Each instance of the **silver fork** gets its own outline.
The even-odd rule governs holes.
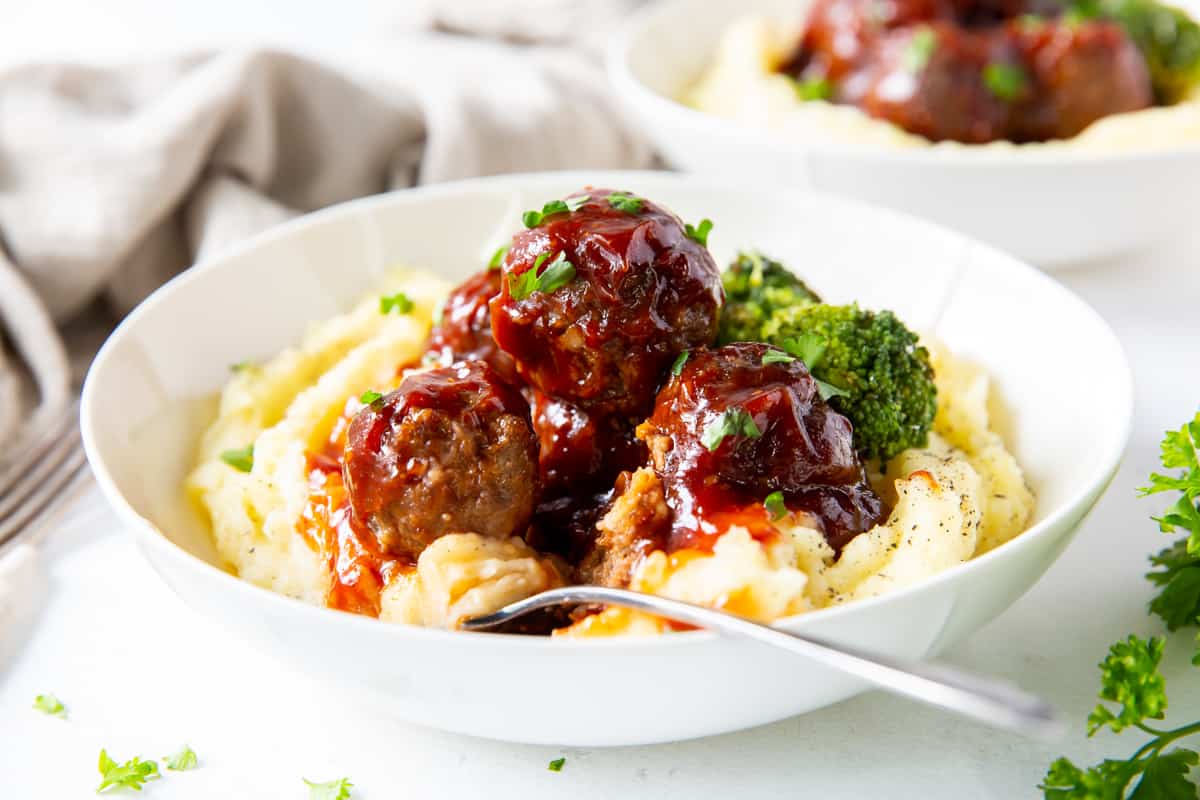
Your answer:
[[[46,429],[19,443],[23,448],[8,464],[0,464],[0,549],[4,549],[20,535],[33,529],[33,523],[57,503],[86,471],[85,460],[78,423],[80,403],[77,399],[57,415]]]

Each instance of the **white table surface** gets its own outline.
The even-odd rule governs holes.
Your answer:
[[[1133,437],[1121,473],[1062,558],[1033,590],[1004,614],[946,655],[955,664],[1008,678],[1053,700],[1074,724],[1070,736],[1060,743],[1029,742],[875,692],[818,712],[743,733],[672,745],[617,749],[586,749],[512,745],[438,733],[323,701],[322,690],[286,664],[275,663],[188,610],[156,577],[93,488],[57,523],[42,553],[47,590],[32,602],[29,629],[0,636],[0,786],[4,797],[85,798],[97,784],[96,756],[102,746],[118,757],[160,757],[189,742],[200,756],[200,769],[156,781],[145,794],[154,798],[307,798],[301,778],[351,777],[360,798],[679,798],[684,799],[801,796],[828,798],[1030,798],[1049,761],[1063,752],[1083,762],[1133,752],[1137,735],[1084,737],[1084,720],[1098,688],[1096,664],[1112,641],[1130,632],[1157,633],[1161,626],[1146,614],[1145,556],[1167,541],[1148,518],[1162,503],[1135,499],[1134,490],[1156,464],[1160,433],[1187,420],[1200,403],[1196,345],[1200,340],[1200,236],[1147,253],[1059,276],[1097,308],[1116,329],[1130,356],[1138,387]],[[1189,634],[1172,637],[1166,671],[1174,717],[1188,722],[1200,713],[1200,676],[1188,664]],[[54,691],[70,708],[69,720],[53,719],[30,709],[35,694]],[[562,773],[549,773],[546,762],[561,755],[568,759]]]

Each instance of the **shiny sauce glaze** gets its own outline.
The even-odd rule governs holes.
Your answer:
[[[808,515],[837,552],[853,536],[875,525],[884,515],[883,503],[868,485],[853,446],[851,424],[821,399],[814,379],[800,360],[772,361],[786,356],[764,344],[739,343],[712,350],[693,350],[677,376],[673,376],[659,394],[652,416],[638,431],[646,439],[674,518],[667,550],[693,549],[710,550],[716,538],[734,525],[744,526],[759,539],[774,534],[770,513],[763,503],[769,494],[780,492],[788,512]]]
[[[498,347],[492,335],[490,301],[501,291],[502,275],[499,269],[486,269],[471,276],[451,292],[443,305],[439,321],[431,331],[428,346],[429,359],[446,367],[455,362],[477,360],[486,362],[501,378],[515,385],[519,383],[513,358]]]

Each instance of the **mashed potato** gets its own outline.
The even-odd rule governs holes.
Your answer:
[[[1035,503],[1016,462],[990,424],[988,378],[982,370],[930,342],[940,405],[927,447],[903,452],[872,483],[894,509],[886,522],[854,538],[837,558],[820,533],[790,516],[775,524],[779,535],[759,541],[737,526],[720,536],[711,553],[652,551],[632,565],[631,588],[724,609],[762,622],[879,594],[914,583],[1002,544],[1025,529]],[[361,393],[395,385],[397,365],[420,358],[435,306],[448,290],[439,280],[417,274],[398,274],[382,286],[381,296],[403,291],[415,304],[410,314],[381,314],[379,295],[372,295],[347,313],[313,327],[300,344],[261,364],[239,368],[222,394],[218,416],[200,443],[197,464],[185,487],[209,517],[219,553],[242,579],[315,605],[326,605],[334,580],[333,557],[302,532],[309,509],[309,453],[319,452]],[[569,580],[570,569],[556,558],[539,554],[519,538],[496,539],[465,533],[443,536],[423,551],[415,566],[383,570],[377,610],[382,620],[454,628],[462,618],[484,613]],[[649,615],[611,608],[558,633],[567,636],[633,635],[661,632],[668,626]],[[221,453],[253,445],[253,468],[243,473],[222,460]],[[659,481],[652,469],[643,468],[629,485],[655,488]]]
[[[1006,141],[973,146],[954,142],[933,143],[883,120],[875,119],[852,106],[798,100],[792,83],[774,70],[785,59],[799,36],[798,28],[760,17],[749,17],[732,25],[723,38],[711,67],[681,100],[694,108],[734,121],[778,131],[799,144],[850,144],[905,148],[933,147],[938,149],[993,153],[1071,149],[1093,153],[1174,148],[1182,144],[1200,142],[1200,96],[1195,93],[1184,101],[1168,107],[1159,107],[1102,118],[1072,139],[1016,145]]]

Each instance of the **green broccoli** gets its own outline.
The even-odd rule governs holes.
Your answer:
[[[828,398],[831,405],[853,422],[855,447],[866,458],[877,458],[885,462],[909,447],[924,446],[936,411],[936,389],[928,351],[917,344],[918,338],[890,311],[874,312],[860,309],[857,305],[842,306],[811,304],[777,310],[762,328],[763,339],[802,358],[807,354],[814,362],[806,363],[814,377],[837,390]],[[824,345],[814,353],[810,343],[815,338]]]
[[[1077,19],[1105,18],[1115,21],[1123,27],[1142,53],[1148,67],[1157,101],[1162,104],[1172,104],[1184,98],[1200,79],[1200,25],[1183,10],[1156,0],[1074,0],[1068,15]]]
[[[776,309],[790,307],[800,303],[820,302],[820,298],[796,276],[780,263],[756,252],[739,254],[732,264],[721,274],[726,296],[726,304],[721,314],[719,340],[723,344],[736,341],[756,341],[764,323]]]

